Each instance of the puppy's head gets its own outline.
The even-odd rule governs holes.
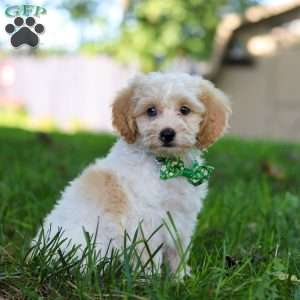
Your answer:
[[[192,76],[187,74],[157,73],[151,73],[147,75],[140,75],[134,78],[125,89],[121,90],[113,105],[113,124],[125,140],[129,143],[134,143],[137,141],[145,147],[157,155],[174,155],[182,153],[191,148],[197,147],[203,150],[216,141],[225,131],[228,125],[228,119],[231,111],[227,97],[210,82],[200,77]]]

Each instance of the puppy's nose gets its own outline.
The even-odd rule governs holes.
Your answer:
[[[171,128],[167,128],[163,129],[160,133],[160,140],[164,143],[169,143],[173,141],[176,135],[176,132]]]

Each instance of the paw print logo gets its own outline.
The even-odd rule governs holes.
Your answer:
[[[31,17],[27,17],[25,21],[26,25],[24,23],[24,19],[21,17],[16,17],[14,20],[14,24],[7,24],[5,28],[5,31],[10,34],[12,34],[11,39],[11,43],[13,47],[18,47],[24,44],[26,44],[29,46],[34,47],[38,45],[39,39],[38,35],[44,32],[45,30],[44,26],[41,24],[36,24],[35,18]]]

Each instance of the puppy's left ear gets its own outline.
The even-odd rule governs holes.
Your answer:
[[[200,79],[200,93],[199,97],[200,101],[204,104],[205,108],[204,118],[200,125],[200,129],[197,138],[197,142],[196,146],[201,149],[205,149],[215,142],[217,139],[223,135],[228,127],[228,123],[229,117],[231,113],[231,109],[229,100],[225,94],[220,90],[215,87],[209,80]]]
[[[132,98],[133,94],[133,90],[132,86],[128,86],[119,92],[112,106],[112,119],[113,125],[124,139],[127,143],[131,144],[135,142],[137,134],[137,127],[135,119],[133,115],[133,102]]]

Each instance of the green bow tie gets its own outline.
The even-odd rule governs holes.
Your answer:
[[[189,169],[185,167],[183,161],[179,158],[174,158],[156,157],[157,161],[161,163],[160,174],[160,178],[163,180],[174,178],[180,176],[186,177],[189,183],[195,186],[197,186],[201,184],[208,179],[212,172],[214,168],[208,165],[200,165],[197,161],[193,161],[192,165]]]

